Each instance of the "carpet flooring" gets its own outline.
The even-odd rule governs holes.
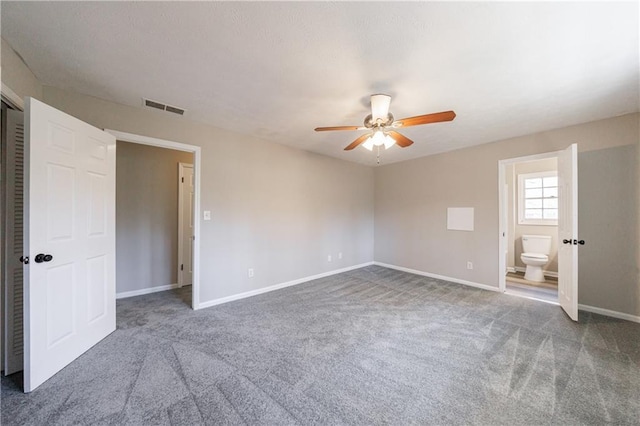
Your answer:
[[[31,394],[21,394],[18,375],[2,379],[2,425],[215,424],[399,424],[639,424],[640,414],[640,324],[580,312],[580,323],[573,323],[557,306],[372,266],[199,311],[188,308],[186,290],[164,292],[117,301],[118,329]]]

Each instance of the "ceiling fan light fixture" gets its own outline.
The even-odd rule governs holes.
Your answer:
[[[387,135],[385,135],[384,143],[385,149],[388,149],[396,143],[396,142],[391,136]]]
[[[376,94],[371,96],[372,120],[374,124],[379,120],[386,122],[388,118],[389,109],[391,100],[391,96],[383,94]]]
[[[361,145],[365,148],[370,151],[374,150],[373,149],[374,144],[373,143],[372,137],[370,137],[366,139],[366,141]]]
[[[370,138],[373,143],[374,146],[381,146],[385,144],[385,135],[381,130],[377,130],[377,132],[376,130],[371,138]]]

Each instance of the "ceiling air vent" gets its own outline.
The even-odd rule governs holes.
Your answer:
[[[185,111],[184,109],[177,107],[168,105],[155,101],[148,99],[143,99],[143,105],[147,107],[161,110],[180,115],[184,115]]]

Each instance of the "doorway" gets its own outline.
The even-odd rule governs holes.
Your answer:
[[[152,147],[163,148],[190,154],[192,162],[192,186],[191,190],[193,199],[191,204],[192,208],[191,216],[192,232],[192,239],[191,243],[192,253],[191,265],[192,269],[191,279],[192,283],[191,288],[191,306],[194,310],[199,308],[199,275],[200,253],[200,226],[198,218],[198,212],[200,208],[200,174],[201,154],[200,147],[161,139],[127,133],[109,129],[105,129],[106,132],[114,136],[120,142],[144,145]],[[180,234],[179,217],[174,226]],[[181,265],[176,263],[174,270],[179,271]],[[180,250],[181,242],[180,237],[178,237],[178,250]],[[174,170],[179,171],[179,166],[174,165]],[[180,280],[181,274],[177,274],[178,280]],[[177,281],[175,286],[179,287],[179,281]],[[180,214],[178,208],[176,213]],[[171,284],[167,289],[173,287]],[[187,163],[190,161],[181,161]]]
[[[557,156],[546,158],[505,164],[504,196],[506,210],[502,213],[506,220],[506,249],[505,292],[558,304],[558,191]]]
[[[192,271],[192,248],[188,250],[189,260],[181,259],[181,221],[193,225],[193,153],[117,140],[116,149],[116,298],[121,299],[161,291],[174,290],[180,287],[181,272]],[[183,303],[191,305],[191,278],[185,283],[188,287],[179,292],[173,291]],[[183,186],[189,184],[188,205],[181,209],[180,196]],[[180,182],[181,165],[189,166],[190,173],[186,182]],[[193,242],[193,226],[189,226],[184,237]]]
[[[498,253],[499,277],[499,290],[506,293],[560,305],[572,320],[578,321],[578,259],[577,246],[584,243],[576,238],[578,233],[577,208],[577,186],[578,182],[577,145],[572,144],[564,150],[498,161],[499,235]],[[515,224],[530,227],[516,230]]]

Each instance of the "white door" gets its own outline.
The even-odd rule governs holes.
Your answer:
[[[25,253],[30,259],[25,268],[25,334],[24,385],[25,392],[30,392],[116,329],[115,328],[115,137],[36,100],[27,97],[25,115],[26,128],[25,149]]]
[[[558,155],[559,213],[558,224],[559,248],[559,270],[558,287],[560,304],[572,320],[578,321],[578,247],[577,243],[578,233],[577,202],[577,145],[573,144]]]
[[[179,209],[178,216],[179,228],[178,235],[179,239],[178,260],[178,283],[179,287],[186,285],[192,285],[193,281],[193,259],[194,217],[193,213],[194,197],[193,164],[179,163]]]

